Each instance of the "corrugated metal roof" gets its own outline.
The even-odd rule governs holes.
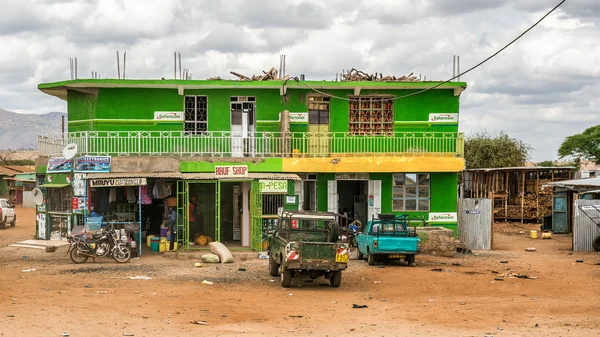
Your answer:
[[[542,185],[545,186],[552,186],[569,188],[580,187],[600,187],[600,177],[596,177],[592,178],[580,179],[570,180],[566,180],[549,183]]]
[[[172,179],[195,180],[210,180],[219,179],[223,180],[264,179],[293,180],[298,181],[302,179],[296,174],[286,173],[248,173],[247,177],[239,178],[241,177],[217,178],[215,174],[211,172],[197,173],[164,172],[110,172],[108,173],[90,173],[86,174],[86,179],[104,179],[127,178],[155,178]]]

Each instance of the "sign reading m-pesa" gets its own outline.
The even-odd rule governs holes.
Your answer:
[[[431,113],[430,112],[428,121],[430,122],[443,123],[458,123],[458,114],[456,113]]]
[[[429,213],[429,218],[428,222],[432,223],[439,222],[457,222],[458,217],[456,212],[441,212],[439,213]]]

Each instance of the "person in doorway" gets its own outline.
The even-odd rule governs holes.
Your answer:
[[[181,215],[176,211],[175,207],[169,207],[168,223],[169,231],[171,232],[170,239],[170,246],[169,250],[173,250],[174,248],[174,243],[176,240],[178,229],[178,228],[181,224]]]
[[[89,217],[99,217],[102,215],[100,214],[95,211],[95,207],[93,206],[91,206],[90,209]]]

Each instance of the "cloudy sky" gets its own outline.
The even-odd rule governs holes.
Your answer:
[[[63,101],[40,93],[36,88],[39,83],[70,79],[69,57],[78,57],[79,78],[90,77],[93,70],[102,78],[117,78],[115,51],[127,51],[127,78],[171,78],[173,71],[172,59],[174,51],[181,52],[183,67],[190,69],[194,79],[213,77],[231,78],[230,69],[247,74],[256,74],[273,66],[278,67],[280,54],[287,54],[287,72],[292,75],[306,74],[307,79],[334,79],[336,72],[353,67],[369,72],[400,75],[413,72],[434,80],[448,79],[452,74],[452,55],[460,55],[461,70],[465,70],[493,53],[526,29],[557,4],[560,0],[332,0],[322,1],[230,0],[226,1],[114,0],[91,1],[8,0],[0,2],[0,108],[21,113],[42,113],[67,110]],[[514,45],[486,64],[461,78],[469,87],[461,96],[460,129],[469,134],[485,129],[490,132],[503,131],[530,144],[534,149],[530,159],[538,161],[556,158],[556,150],[566,136],[583,131],[586,127],[600,123],[600,42],[600,1],[584,0],[567,0],[562,7]]]

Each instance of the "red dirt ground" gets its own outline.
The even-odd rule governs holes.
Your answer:
[[[386,264],[384,268],[367,266],[365,262],[353,260],[343,275],[342,287],[330,288],[325,280],[310,282],[296,281],[294,287],[285,289],[268,275],[267,260],[249,259],[226,265],[203,265],[202,269],[194,267],[200,253],[179,254],[179,260],[173,256],[147,252],[140,258],[122,266],[107,258],[75,266],[65,255],[66,247],[61,247],[54,253],[25,248],[5,247],[9,243],[32,238],[35,226],[33,209],[17,209],[18,226],[0,232],[0,336],[59,336],[64,332],[74,336],[272,336],[456,336],[600,336],[600,292],[597,288],[600,280],[600,255],[596,253],[571,253],[571,237],[555,234],[551,240],[533,240],[528,237],[529,230],[540,226],[513,224],[495,224],[494,250],[448,258],[418,255],[416,267]],[[510,278],[514,273],[538,277],[533,279]],[[131,276],[151,276],[151,280],[130,280]],[[209,325],[192,325],[191,320],[205,320]],[[352,304],[365,304],[368,308],[352,310]],[[536,252],[525,252],[525,247],[536,247]],[[202,284],[203,280],[212,281],[213,285]],[[33,272],[21,272],[34,267]],[[504,276],[501,282],[494,278]]]

